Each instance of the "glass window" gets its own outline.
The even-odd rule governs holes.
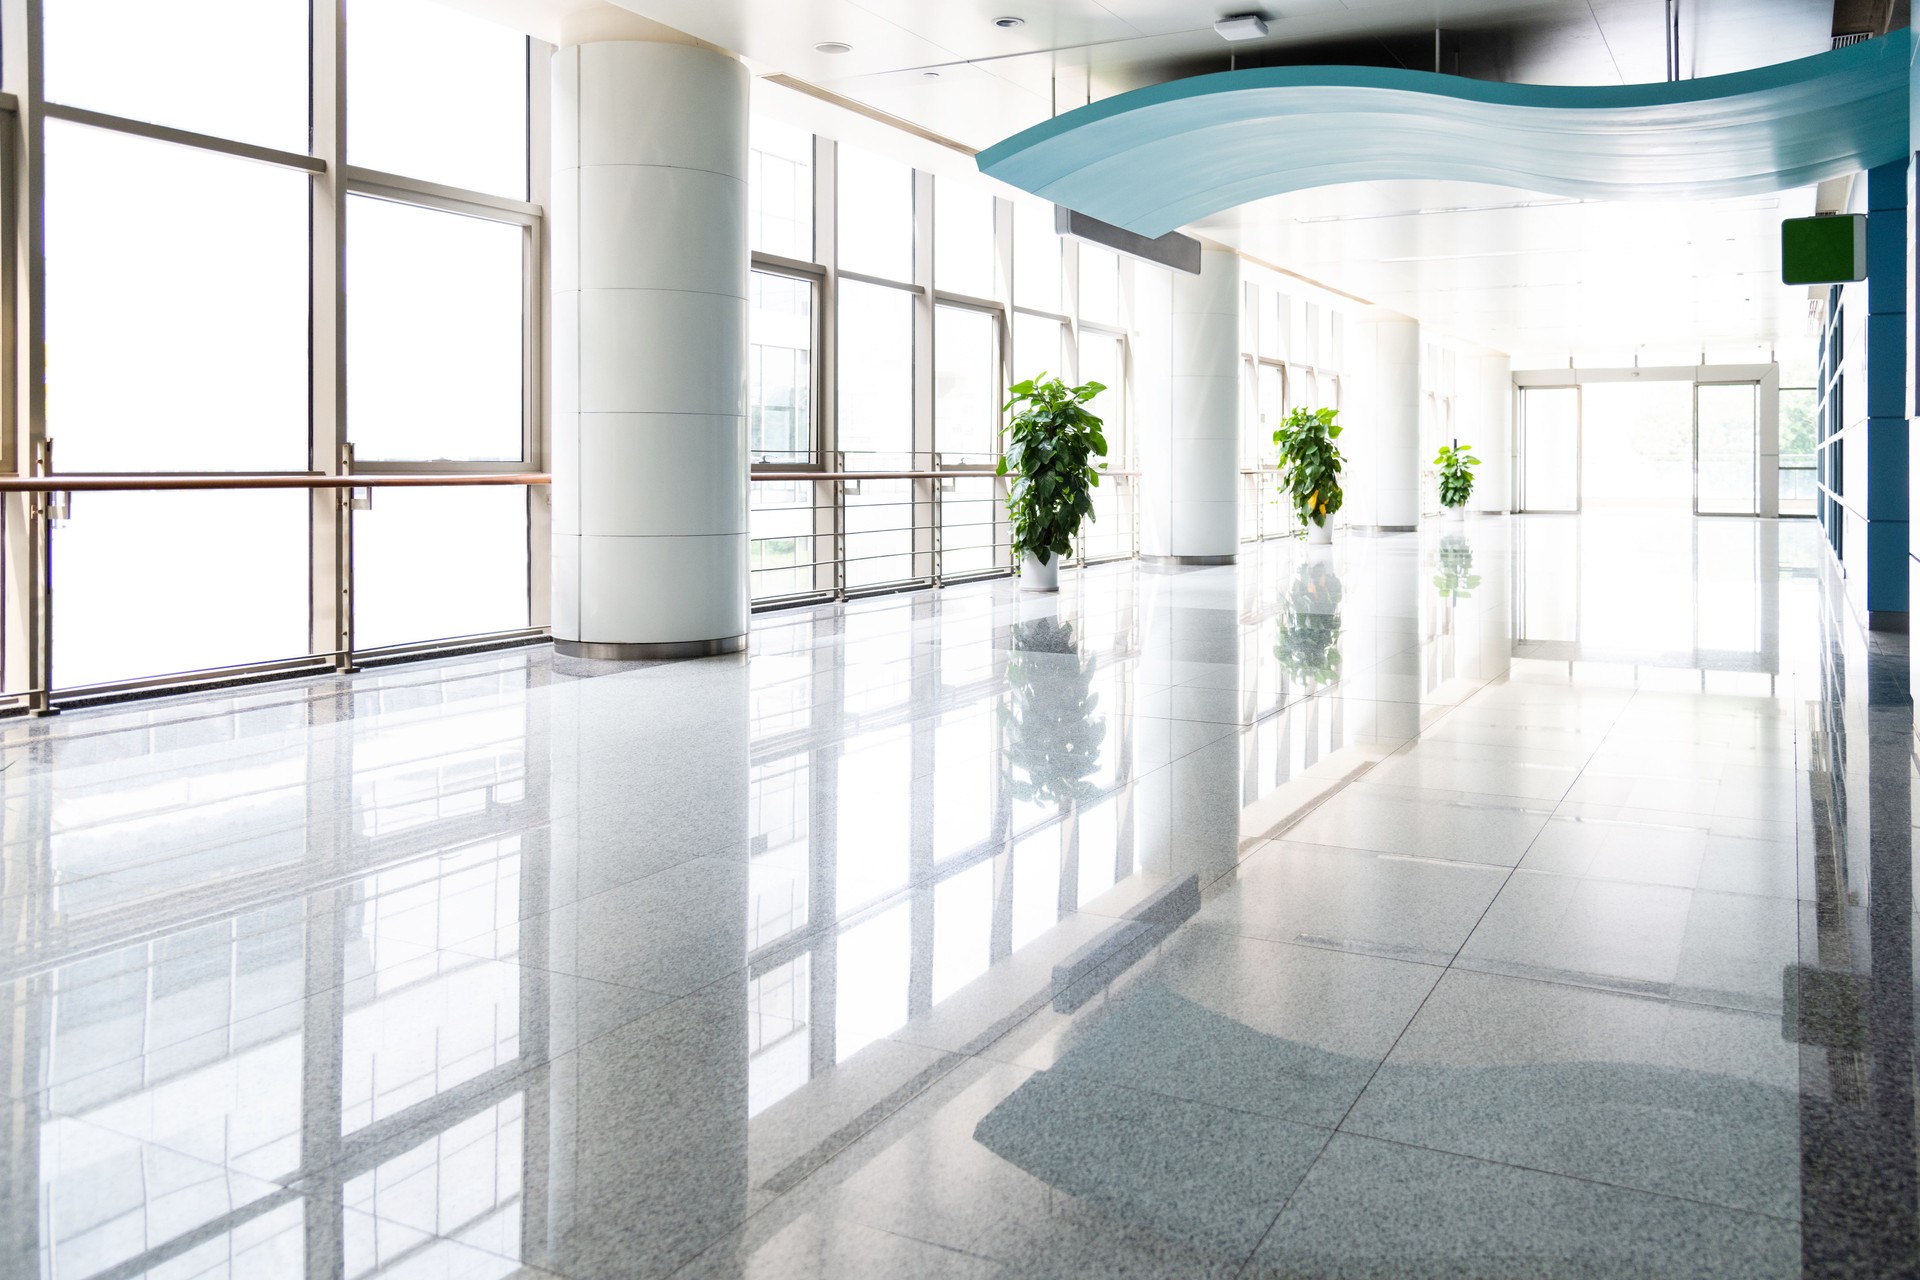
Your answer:
[[[995,201],[991,193],[942,177],[935,182],[935,284],[941,289],[980,298],[996,297],[995,230]]]
[[[934,890],[934,936],[931,996],[936,1005],[990,968],[993,918],[994,865],[991,861],[975,864],[937,884]]]
[[[469,488],[376,489],[371,510],[354,511],[355,645],[360,649],[523,628],[529,625],[527,490],[517,485]]]
[[[756,116],[751,121],[749,168],[749,210],[750,244],[753,249],[796,259],[813,260],[813,136],[804,130]]]
[[[60,688],[302,656],[309,651],[308,546],[309,498],[301,491],[193,492],[80,493],[72,496],[71,519],[52,534],[59,604],[54,611],[54,679]]]
[[[1014,344],[1013,382],[1018,382],[1039,377],[1042,373],[1065,379],[1067,375],[1064,358],[1065,326],[1056,320],[1017,313],[1013,318]]]
[[[299,153],[309,148],[309,15],[305,0],[44,0],[45,94],[49,101]],[[203,208],[210,202],[203,196],[194,202]]]
[[[346,289],[349,435],[359,460],[516,460],[522,457],[523,387],[523,263],[525,231],[517,226],[356,195],[348,200]]]
[[[522,199],[527,195],[528,44],[525,35],[430,0],[354,0],[348,13],[348,160],[355,166]]]
[[[841,283],[839,294],[839,447],[848,454],[849,467],[899,466],[910,460],[912,442],[914,355],[913,296],[906,291],[849,280]]]
[[[1015,234],[1014,299],[1017,305],[1058,313],[1061,309],[1061,242],[1054,230],[1052,205],[1023,201],[1015,204],[1014,223]]]
[[[1001,401],[999,387],[998,321],[994,314],[941,305],[935,312],[935,443],[944,464],[990,461],[996,454],[995,439]]]
[[[1292,314],[1288,296],[1276,290],[1263,290],[1263,306],[1259,309],[1260,321],[1257,350],[1259,355],[1267,359],[1284,361],[1289,354],[1289,337]]]
[[[1079,313],[1082,320],[1103,324],[1117,324],[1119,320],[1119,260],[1117,255],[1095,245],[1079,243]]]
[[[839,268],[901,281],[912,281],[914,266],[914,188],[911,167],[844,144],[838,148],[838,222]]]
[[[308,464],[308,174],[78,125],[49,120],[46,125],[47,429],[56,441],[56,466],[65,471],[222,470],[305,470]]]
[[[808,462],[812,448],[812,380],[813,287],[809,281],[757,271],[750,274],[748,374],[749,450],[755,460],[782,462]]]

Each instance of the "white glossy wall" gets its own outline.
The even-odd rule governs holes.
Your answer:
[[[563,644],[686,646],[743,639],[748,625],[745,357],[747,300],[747,136],[749,73],[735,58],[688,45],[616,40],[562,48],[553,60],[553,193],[550,213],[552,312],[553,636]]]
[[[1149,556],[1220,558],[1238,554],[1241,315],[1240,264],[1236,253],[1204,250],[1200,276],[1174,272],[1163,315],[1150,314],[1152,299],[1141,296],[1141,347],[1151,351],[1157,336],[1164,333],[1169,357],[1165,369],[1148,371],[1142,394],[1164,398],[1164,412],[1156,405],[1141,412],[1141,458],[1144,475],[1145,512],[1141,532],[1142,553]]]

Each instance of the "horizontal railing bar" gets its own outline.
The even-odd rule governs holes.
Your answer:
[[[329,475],[303,473],[199,474],[158,475],[58,474],[34,476],[0,476],[0,492],[59,492],[277,489],[344,489],[390,487],[447,487],[512,485],[539,486],[552,484],[549,473],[463,474],[404,473]]]
[[[840,481],[903,479],[993,479],[998,478],[993,470],[904,470],[900,471],[803,471],[783,472],[753,471],[749,477],[755,482]],[[1135,471],[1108,470],[1100,473],[1103,477],[1129,478],[1141,474]]]

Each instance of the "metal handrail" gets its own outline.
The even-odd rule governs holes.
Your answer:
[[[817,481],[821,482],[898,479],[996,479],[996,472],[990,467],[974,469],[953,470],[955,469],[898,471],[754,471],[749,475],[752,481]],[[1099,473],[1104,476],[1127,477],[1140,475],[1138,471],[1118,470],[1104,470]]]
[[[0,492],[66,492],[255,489],[351,489],[381,487],[439,487],[503,485],[539,486],[552,484],[551,474],[530,472],[497,474],[419,473],[392,473],[329,475],[314,473],[260,473],[144,475],[112,474],[53,474],[33,476],[0,476]]]

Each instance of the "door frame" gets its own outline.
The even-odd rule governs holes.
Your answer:
[[[1578,514],[1583,510],[1584,496],[1584,393],[1579,384],[1545,384],[1541,385],[1516,386],[1517,414],[1515,473],[1519,500],[1514,508],[1517,513],[1556,514]],[[1567,390],[1574,391],[1575,501],[1569,508],[1531,506],[1527,491],[1526,472],[1526,442],[1528,434],[1526,415],[1527,391]]]
[[[1712,380],[1696,379],[1692,387],[1693,483],[1693,515],[1698,516],[1731,516],[1752,518],[1759,514],[1761,503],[1761,388],[1759,380]],[[1754,423],[1753,471],[1750,478],[1751,510],[1743,512],[1719,511],[1702,511],[1701,506],[1701,428],[1700,405],[1702,388],[1711,386],[1750,386],[1754,388]],[[1775,471],[1777,505],[1777,437],[1776,433]]]
[[[1607,368],[1568,368],[1514,371],[1512,378],[1515,394],[1516,426],[1520,392],[1530,387],[1581,386],[1588,383],[1646,381],[1687,381],[1695,384],[1750,383],[1758,385],[1756,460],[1756,514],[1764,519],[1778,516],[1778,432],[1779,364],[1700,364],[1696,365]],[[1513,458],[1516,496],[1524,500],[1524,477],[1521,467],[1522,429],[1513,432],[1514,450]],[[1697,489],[1697,396],[1696,392],[1695,467]]]

